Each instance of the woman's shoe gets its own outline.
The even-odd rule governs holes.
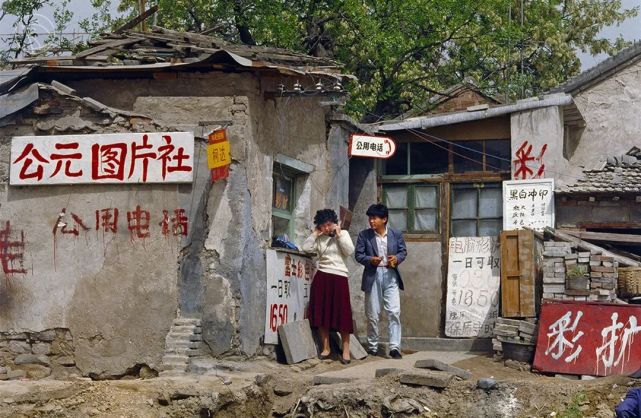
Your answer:
[[[324,354],[319,354],[319,359],[322,360],[326,360],[330,358],[331,354],[331,351],[330,353],[323,355]]]
[[[340,362],[344,365],[349,365],[351,363],[351,359],[344,359],[341,355],[340,360]]]

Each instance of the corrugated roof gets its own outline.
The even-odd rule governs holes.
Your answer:
[[[568,194],[598,194],[609,193],[607,194],[641,193],[641,150],[635,146],[626,155],[614,157],[610,157],[598,167],[591,168],[583,170],[583,177],[573,184],[569,184],[559,187],[557,193]]]

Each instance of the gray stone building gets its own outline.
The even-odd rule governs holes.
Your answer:
[[[85,376],[118,376],[143,363],[158,371],[165,347],[165,338],[176,318],[198,318],[202,327],[202,351],[216,355],[252,356],[263,351],[266,288],[265,253],[273,235],[287,233],[299,244],[310,229],[313,215],[318,208],[347,206],[349,166],[346,145],[353,124],[338,111],[345,77],[335,62],[276,49],[233,45],[208,36],[157,29],[153,32],[113,34],[94,41],[92,48],[74,56],[32,58],[19,61],[16,69],[0,73],[0,218],[4,280],[0,280],[0,351],[5,363],[24,353],[44,356],[56,373],[75,367]],[[195,137],[193,183],[11,186],[9,180],[11,138],[22,136],[83,135],[83,134],[189,132]],[[232,160],[228,179],[211,182],[207,160],[207,134],[222,127],[227,130]],[[148,236],[134,236],[131,229],[136,207],[146,213]],[[177,234],[165,228],[175,210],[181,210],[185,227]],[[106,231],[104,224],[108,212],[113,229]]]

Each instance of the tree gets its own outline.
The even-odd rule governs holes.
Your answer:
[[[8,60],[18,58],[26,51],[35,45],[35,39],[38,35],[35,29],[38,23],[38,17],[37,12],[46,5],[50,4],[50,0],[7,0],[1,6],[0,21],[13,17],[14,19],[12,26],[15,30],[9,38],[1,40],[8,46],[4,50],[0,51],[0,65],[7,62]]]

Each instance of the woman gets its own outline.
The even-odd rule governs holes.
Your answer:
[[[328,209],[323,209],[316,212],[314,219],[315,228],[313,232],[305,241],[302,247],[303,251],[317,254],[318,260],[318,269],[312,282],[308,312],[308,316],[311,326],[319,329],[322,345],[321,359],[326,359],[330,356],[329,334],[330,330],[340,332],[342,343],[342,350],[341,363],[350,364],[349,344],[350,335],[353,331],[353,326],[348,279],[348,270],[344,260],[354,252],[354,245],[347,231],[342,231],[338,224],[338,218],[334,210]]]

